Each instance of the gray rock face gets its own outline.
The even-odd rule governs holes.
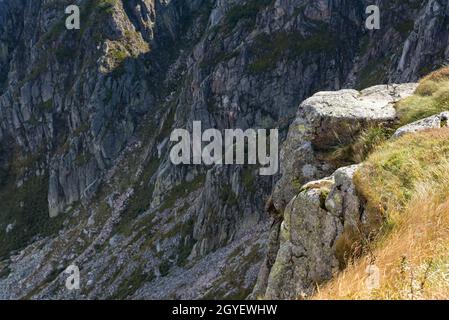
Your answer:
[[[448,126],[449,116],[449,112],[442,112],[442,113],[423,119],[417,121],[399,128],[394,134],[393,137],[397,138],[402,136],[408,133],[414,133],[425,130],[439,128],[443,127]]]
[[[414,26],[407,38],[403,46],[399,62],[397,66],[396,74],[396,78],[402,82],[408,79],[416,80],[415,76],[419,74],[419,62],[430,61],[434,60],[436,56],[432,48],[433,43],[441,41],[444,43],[446,48],[440,54],[448,56],[449,50],[447,46],[449,39],[436,31],[437,29],[441,28],[449,30],[446,20],[449,13],[449,3],[446,1],[432,0],[423,3],[419,17],[414,20]]]
[[[352,166],[338,169],[331,177],[309,183],[303,186],[303,190],[290,201],[285,210],[279,238],[280,243],[275,262],[270,270],[265,293],[262,297],[269,299],[294,299],[307,297],[315,291],[316,285],[330,279],[343,266],[344,254],[350,250],[352,245],[363,237],[359,230],[363,230],[365,218],[361,204],[359,200],[352,180],[357,166]]]
[[[201,120],[204,128],[279,128],[283,141],[301,101],[318,91],[368,87],[374,84],[414,81],[449,58],[446,0],[428,0],[419,5],[385,0],[379,1],[382,13],[382,30],[374,33],[365,29],[365,9],[371,2],[293,0],[271,1],[173,0],[115,1],[112,7],[97,6],[97,1],[79,1],[84,16],[80,33],[63,29],[65,1],[2,0],[0,4],[0,190],[10,198],[19,197],[16,205],[6,207],[0,200],[0,239],[11,247],[0,246],[0,298],[224,298],[246,298],[253,288],[260,266],[269,273],[279,245],[275,230],[279,233],[282,220],[274,207],[268,207],[276,217],[272,234],[268,232],[269,218],[263,207],[278,177],[259,177],[255,167],[231,166],[227,167],[173,166],[170,162],[168,136],[174,128],[191,128],[193,120]],[[335,169],[318,157],[315,151],[337,141],[328,129],[332,126],[346,140],[344,124],[365,125],[361,112],[370,110],[371,100],[381,100],[383,107],[369,112],[374,121],[388,121],[392,115],[390,101],[408,90],[405,86],[389,86],[359,92],[347,90],[339,104],[338,118],[328,114],[322,127],[313,121],[326,113],[325,101],[340,99],[330,92],[316,98],[323,107],[295,119],[297,125],[311,123],[310,132],[296,133],[290,130],[291,151],[283,154],[283,173],[291,169],[300,178],[296,184],[329,176]],[[63,268],[74,262],[82,266],[83,290],[71,294],[65,290]],[[331,227],[334,221],[313,205],[317,195],[303,200],[324,225]],[[26,213],[31,211],[36,225],[48,225],[26,234],[17,216],[29,218]],[[284,178],[285,195],[274,196],[277,209],[284,207],[295,195]],[[308,285],[305,279],[298,290],[289,289],[289,295],[308,291]],[[353,102],[353,114],[340,103],[347,100]],[[332,273],[327,270],[316,270],[317,278]],[[33,194],[42,194],[46,201],[31,199]],[[268,273],[259,287],[264,294]],[[6,234],[7,226],[16,222],[15,227]],[[335,264],[328,255],[317,255]]]

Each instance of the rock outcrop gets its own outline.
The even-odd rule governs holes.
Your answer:
[[[269,250],[251,297],[269,299],[296,299],[307,298],[315,293],[317,286],[329,280],[345,268],[347,263],[351,258],[366,254],[366,245],[379,231],[384,221],[382,217],[366,209],[364,199],[357,192],[354,178],[357,170],[363,163],[337,169],[332,175],[313,181],[302,175],[304,167],[310,167],[311,163],[305,162],[298,150],[305,150],[294,146],[312,145],[311,141],[321,141],[321,135],[328,135],[324,141],[333,143],[343,141],[349,144],[354,136],[351,132],[358,131],[365,124],[375,121],[383,121],[387,124],[395,119],[395,111],[393,107],[396,97],[387,88],[377,87],[366,89],[365,94],[376,92],[385,99],[372,99],[370,104],[361,104],[356,107],[347,98],[345,103],[340,102],[351,93],[359,97],[360,93],[344,90],[331,93],[319,93],[304,102],[300,107],[298,118],[292,124],[282,152],[284,156],[290,152],[295,153],[296,167],[291,166],[284,168],[283,175],[275,188],[269,203],[274,221],[271,232]],[[394,140],[406,134],[412,134],[423,130],[447,127],[449,112],[444,112],[398,128],[390,139]],[[406,84],[395,88],[401,99],[413,94],[416,84]],[[293,195],[285,207],[273,208],[276,197]],[[318,130],[309,123],[317,123],[330,130]],[[298,130],[298,123],[307,123],[300,128],[313,128],[314,130]],[[346,128],[347,137],[338,132],[338,128]],[[295,182],[299,179],[305,183],[299,187]],[[313,149],[309,149],[306,155],[316,154]],[[312,115],[313,122],[307,122],[308,115]],[[312,165],[316,165],[317,161],[309,156],[308,160],[313,159]],[[323,175],[325,171],[320,171],[318,175]],[[301,111],[307,107],[309,112]],[[309,135],[300,135],[307,131]],[[323,149],[332,147],[332,143]],[[329,95],[334,98],[326,100]]]
[[[300,193],[294,197],[286,207],[279,237],[280,244],[275,263],[272,267],[268,278],[266,291],[264,297],[268,299],[296,299],[308,296],[313,293],[317,285],[331,278],[340,268],[344,258],[340,256],[345,250],[344,246],[350,238],[355,242],[363,217],[360,203],[357,197],[352,179],[357,166],[338,169],[331,177],[311,183],[305,185]]]
[[[409,133],[413,133],[429,129],[441,128],[447,126],[449,121],[449,112],[442,112],[440,114],[425,118],[414,122],[397,129],[393,136],[396,137],[400,137],[405,134]]]
[[[282,176],[275,187],[270,201],[275,207],[274,219],[279,225],[272,227],[269,254],[266,259],[252,296],[273,299],[292,299],[310,296],[319,284],[331,279],[333,275],[344,267],[348,258],[356,254],[364,240],[368,239],[380,226],[382,221],[380,217],[369,215],[364,208],[363,200],[358,197],[353,180],[357,165],[337,169],[333,174],[326,178],[330,170],[336,170],[333,164],[320,155],[336,146],[350,144],[363,129],[373,125],[392,125],[396,118],[394,103],[413,94],[418,84],[409,84],[371,87],[360,92],[353,90],[344,90],[333,92],[321,92],[304,101],[300,106],[295,120],[291,126],[281,153]]]
[[[290,127],[288,135],[280,154],[281,172],[282,176],[275,186],[272,196],[272,200],[277,210],[282,211],[295,194],[301,185],[311,180],[318,179],[330,174],[337,169],[334,165],[325,159],[325,154],[331,151],[336,147],[346,145],[353,141],[360,131],[374,125],[393,123],[396,117],[395,103],[413,93],[416,88],[417,84],[400,84],[402,85],[377,86],[366,89],[359,92],[355,90],[346,90],[331,92],[320,92],[305,101],[300,105],[295,119]]]

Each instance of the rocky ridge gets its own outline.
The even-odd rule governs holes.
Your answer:
[[[271,209],[276,223],[272,226],[270,248],[251,298],[278,299],[298,299],[310,297],[314,294],[317,286],[323,284],[344,269],[349,258],[366,254],[366,245],[379,231],[384,222],[384,218],[367,210],[363,197],[358,194],[354,180],[354,174],[363,163],[339,168],[327,177],[325,171],[311,170],[324,163],[315,157],[313,150],[323,150],[316,147],[304,152],[304,145],[310,145],[312,141],[323,141],[338,144],[348,144],[361,130],[369,128],[373,124],[377,125],[392,126],[395,118],[394,103],[411,95],[416,90],[416,84],[371,87],[361,92],[349,92],[345,90],[329,93],[319,93],[303,102],[296,119],[291,126],[282,151],[284,155],[293,153],[296,161],[294,167],[289,161],[283,161],[283,177],[278,181],[268,205]],[[396,139],[405,134],[412,134],[420,131],[448,126],[448,111],[399,127],[390,139]],[[286,206],[280,208],[275,205],[283,202],[288,195],[292,195]],[[345,138],[337,134],[340,127],[343,133],[353,133]],[[312,176],[304,176],[305,171],[319,172]],[[326,163],[326,170],[332,169],[331,163]],[[321,139],[323,134],[328,136],[326,140]],[[312,181],[314,176],[321,179]],[[310,156],[304,160],[303,154]],[[314,132],[307,135],[303,132]],[[294,183],[300,180],[303,184]],[[354,101],[354,96],[360,98]],[[307,108],[307,114],[302,112]]]

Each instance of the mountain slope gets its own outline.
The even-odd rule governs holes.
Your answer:
[[[448,179],[449,165],[447,161],[448,141],[448,128],[414,134],[410,134],[383,146],[370,156],[366,163],[359,172],[356,180],[362,195],[367,198],[370,206],[375,206],[378,202],[369,195],[381,196],[383,192],[392,196],[385,205],[386,209],[384,213],[388,218],[388,222],[383,231],[370,246],[369,254],[361,260],[357,260],[340,275],[321,288],[315,298],[341,299],[446,299],[449,294],[448,268],[449,224]],[[365,284],[369,279],[368,268],[372,265],[379,269],[378,287],[371,288]],[[401,155],[407,155],[404,159]]]
[[[265,213],[264,205],[278,177],[259,177],[256,168],[249,166],[206,167],[196,166],[173,166],[169,160],[169,134],[175,128],[191,128],[194,120],[202,121],[203,128],[279,128],[283,139],[301,101],[318,91],[357,87],[364,88],[375,84],[414,81],[449,58],[448,33],[449,4],[439,0],[395,2],[379,1],[383,13],[381,30],[373,32],[364,29],[366,1],[294,1],[132,0],[78,0],[82,13],[81,31],[70,31],[63,28],[64,10],[70,1],[3,0],[0,4],[0,258],[0,298],[245,298],[253,290],[260,267],[269,247],[270,216]],[[63,270],[72,262],[81,267],[82,291],[66,292]]]
[[[447,91],[447,67],[430,74],[419,83],[388,86],[376,86],[359,92],[352,90],[318,93],[303,102],[292,125],[282,151],[284,161],[283,176],[277,183],[268,205],[277,223],[272,226],[270,248],[253,293],[253,297],[275,299],[316,298],[388,299],[445,298],[449,289],[447,278],[447,233],[448,229],[447,210],[448,134],[449,105],[445,98]],[[430,102],[426,104],[415,104],[415,100],[423,98],[424,91]],[[343,166],[326,176],[326,170],[332,170],[333,165]],[[435,85],[433,91],[425,91],[430,82]],[[429,118],[419,118],[428,112]],[[416,116],[418,121],[409,123]],[[316,175],[320,179],[311,182]],[[444,111],[438,114],[431,112]]]

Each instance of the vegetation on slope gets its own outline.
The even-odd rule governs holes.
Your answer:
[[[401,101],[397,105],[397,109],[400,125],[404,125],[426,117],[434,115],[443,111],[449,110],[449,66],[432,73],[423,79],[421,81],[414,95]]]
[[[315,298],[322,299],[441,299],[449,297],[449,211],[449,128],[441,128],[404,136],[400,139],[386,143],[371,155],[356,175],[355,181],[360,195],[367,200],[368,210],[382,215],[387,219],[384,228],[376,240],[371,245],[371,254],[353,263],[340,275],[322,288]],[[380,269],[380,288],[370,291],[365,284],[367,277],[366,269],[372,263]]]
[[[224,26],[225,32],[229,32],[233,30],[237,25],[241,21],[245,22],[246,26],[250,27],[256,23],[256,19],[259,12],[261,10],[272,3],[273,3],[273,0],[251,0],[243,4],[237,4],[231,7],[227,13],[225,17]]]
[[[400,127],[421,119],[449,110],[449,65],[436,71],[421,80],[414,94],[407,98],[402,100],[396,104],[397,116],[397,121],[391,125],[373,125],[358,132],[354,132],[353,142],[347,145],[342,145],[335,148],[332,153],[328,155],[328,160],[333,162],[340,166],[363,162],[370,153],[383,143],[388,140],[395,131]]]
[[[9,179],[5,186],[0,189],[0,260],[9,255],[12,251],[21,249],[38,237],[43,237],[53,235],[60,229],[62,222],[62,217],[55,219],[49,219],[47,196],[48,176],[34,177],[24,182],[22,186],[16,187]]]
[[[445,127],[406,135],[396,140],[387,140],[389,135],[375,128],[370,128],[359,136],[356,142],[351,146],[352,156],[358,156],[360,161],[368,154],[367,159],[357,173],[354,180],[359,194],[366,202],[366,207],[370,214],[381,215],[386,221],[381,231],[373,241],[367,244],[369,254],[360,259],[354,259],[346,270],[321,288],[314,298],[319,299],[448,299],[449,293],[449,128]],[[445,67],[422,79],[414,95],[399,102],[397,108],[399,118],[396,127],[436,114],[449,109],[449,67]],[[379,287],[370,290],[366,283],[369,279],[368,268],[373,265],[379,268]],[[369,148],[364,148],[361,153],[355,146],[366,140],[369,144]]]

